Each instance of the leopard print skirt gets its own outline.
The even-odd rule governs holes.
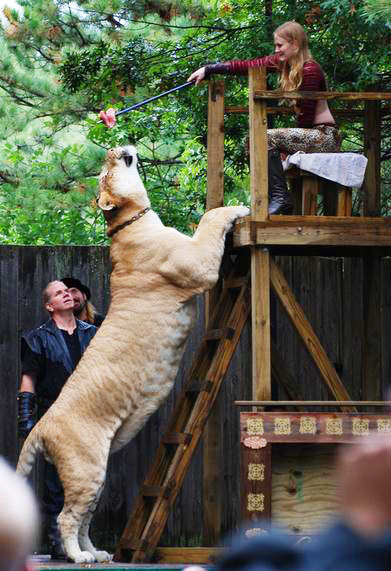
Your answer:
[[[340,148],[341,140],[337,127],[328,125],[317,125],[316,127],[310,128],[284,128],[268,129],[268,144],[269,148],[275,148],[288,154],[292,154],[298,151],[308,152],[329,153],[339,152]]]

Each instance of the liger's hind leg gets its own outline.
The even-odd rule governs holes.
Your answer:
[[[64,507],[58,518],[58,521],[65,552],[68,557],[76,563],[90,563],[95,561],[95,556],[97,552],[90,541],[88,545],[92,550],[86,549],[86,542],[79,546],[79,534],[85,520],[89,517],[87,528],[87,537],[90,519],[89,514],[93,512],[97,504],[97,496],[103,486],[105,475],[105,469],[99,470],[95,465],[93,474],[90,466],[78,473],[84,474],[82,483],[77,477],[70,483],[64,486],[65,497],[64,502]],[[83,540],[86,534],[84,531],[82,534]]]
[[[105,551],[96,550],[95,546],[93,545],[89,536],[89,530],[91,521],[97,506],[99,502],[100,497],[104,487],[104,483],[103,483],[97,493],[94,503],[90,507],[88,512],[85,516],[79,530],[79,543],[81,550],[87,551],[93,555],[96,561],[101,562],[109,561],[113,558],[110,554]]]

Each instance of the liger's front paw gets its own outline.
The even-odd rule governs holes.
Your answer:
[[[250,210],[248,207],[244,206],[239,206],[237,207],[238,211],[238,217],[242,217],[249,216],[250,214]]]

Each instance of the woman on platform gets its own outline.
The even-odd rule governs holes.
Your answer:
[[[338,152],[340,147],[340,139],[336,125],[326,100],[300,100],[294,103],[297,120],[297,128],[287,128],[268,129],[269,165],[269,214],[289,214],[292,209],[280,158],[280,152],[292,154],[298,151],[309,152]],[[306,33],[301,25],[293,21],[288,21],[277,28],[274,33],[275,54],[248,60],[238,60],[206,65],[191,74],[188,80],[194,80],[196,85],[213,74],[245,75],[249,68],[266,67],[268,71],[279,72],[279,86],[282,91],[327,91],[326,81],[322,68],[311,56]]]

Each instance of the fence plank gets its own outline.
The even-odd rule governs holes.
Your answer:
[[[0,397],[0,454],[13,464],[17,461],[17,427],[16,423],[17,409],[16,395],[18,388],[19,366],[18,333],[18,305],[19,291],[18,286],[19,282],[18,275],[18,247],[10,247],[5,250],[0,247],[0,304],[1,308],[0,331],[0,366],[2,385]]]

